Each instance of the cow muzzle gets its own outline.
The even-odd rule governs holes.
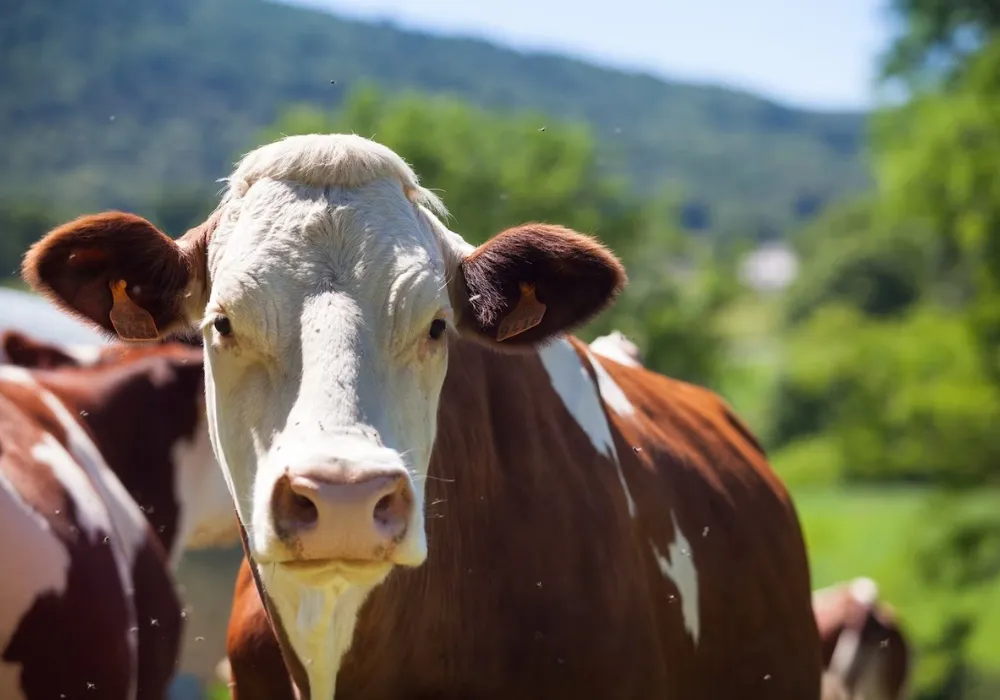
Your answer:
[[[394,555],[409,534],[417,507],[414,489],[408,472],[395,451],[373,446],[366,450],[354,445],[350,456],[343,455],[315,458],[289,465],[274,484],[270,501],[271,516],[275,533],[288,553],[288,565],[347,565],[392,564]]]

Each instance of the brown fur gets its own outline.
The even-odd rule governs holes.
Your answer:
[[[351,649],[338,676],[337,698],[454,698],[639,697],[808,699],[820,697],[819,645],[811,608],[805,548],[793,506],[756,445],[747,439],[726,406],[710,392],[639,369],[603,363],[638,409],[631,419],[612,418],[617,449],[639,516],[631,519],[613,464],[595,450],[549,386],[549,379],[536,355],[500,355],[461,341],[454,344],[439,416],[439,431],[427,486],[429,559],[420,569],[398,571],[365,603]],[[286,673],[271,679],[282,659],[244,561],[235,597],[227,645],[238,699],[291,698]],[[678,591],[661,573],[651,553],[650,540],[665,554],[674,537],[671,509],[690,542],[699,576],[701,639],[696,650],[684,627]]]
[[[116,337],[110,318],[113,302],[110,284],[124,279],[129,297],[137,305],[149,313],[162,337],[178,332],[186,322],[183,312],[185,297],[205,276],[205,254],[207,243],[218,220],[216,215],[175,242],[144,218],[123,212],[106,212],[77,218],[53,230],[30,248],[22,262],[22,276],[29,285],[66,311],[96,323],[109,336]]]
[[[564,227],[544,224],[524,224],[503,231],[475,250],[460,266],[467,294],[462,295],[457,309],[460,327],[495,342],[499,324],[516,305],[521,296],[519,283],[535,285],[537,299],[548,306],[540,324],[503,342],[504,346],[531,345],[556,333],[569,331],[583,324],[611,303],[628,281],[620,262],[597,241]]]

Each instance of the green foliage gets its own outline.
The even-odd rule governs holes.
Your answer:
[[[901,318],[883,322],[866,321],[850,307],[832,306],[821,309],[793,335],[782,399],[776,407],[779,440],[786,441],[822,432],[837,443],[845,479],[960,484],[999,483],[1000,475],[995,466],[1000,456],[1000,395],[984,374],[966,325],[949,312],[926,305]]]
[[[803,262],[800,275],[790,289],[787,298],[787,321],[793,325],[803,321],[826,304],[843,303],[871,317],[892,317],[904,312],[931,290],[936,281],[941,257],[941,246],[931,230],[910,221],[898,223],[882,221],[871,201],[859,200],[830,210],[813,222],[794,239]]]
[[[606,172],[628,176],[631,186],[648,195],[667,185],[679,187],[686,197],[679,214],[692,229],[772,237],[844,194],[868,186],[861,115],[812,113],[788,108],[733,90],[663,82],[652,77],[600,68],[567,58],[505,50],[478,40],[444,38],[400,30],[389,24],[349,21],[313,10],[260,0],[165,0],[156,3],[115,0],[81,4],[64,0],[8,0],[0,9],[0,130],[5,146],[0,188],[6,198],[33,198],[74,211],[109,206],[140,210],[164,191],[196,185],[211,197],[234,159],[289,104],[307,104],[324,112],[339,105],[348,91],[369,80],[393,94],[407,90],[456,96],[494,112],[534,113],[536,131],[558,118],[589,124],[597,140],[597,157]]]

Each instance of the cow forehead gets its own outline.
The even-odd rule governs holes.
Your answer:
[[[256,327],[281,328],[281,335],[296,337],[301,329],[289,328],[290,322],[304,322],[303,311],[310,299],[325,292],[340,292],[342,300],[349,298],[370,321],[382,316],[407,320],[415,310],[448,304],[443,254],[433,231],[416,206],[407,197],[398,182],[384,178],[356,188],[316,187],[288,181],[264,180],[257,182],[224,220],[210,243],[209,264],[212,269],[213,303],[229,315],[242,316]]]
[[[209,263],[215,279],[227,277],[229,271],[258,274],[269,267],[288,277],[307,277],[317,270],[357,275],[377,275],[383,272],[381,265],[372,270],[374,262],[391,262],[390,272],[416,260],[429,263],[440,257],[433,234],[413,203],[408,200],[398,182],[383,178],[358,188],[317,187],[289,181],[263,180],[255,184],[240,201],[225,205],[228,209],[209,245]]]

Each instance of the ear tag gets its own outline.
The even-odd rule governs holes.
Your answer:
[[[516,306],[503,320],[499,325],[497,331],[497,341],[501,341],[522,333],[540,324],[546,311],[547,306],[536,298],[534,285],[525,283],[519,283],[521,297]]]
[[[159,334],[152,316],[144,309],[133,302],[127,294],[125,279],[109,283],[113,298],[113,304],[110,314],[111,324],[122,340],[135,341],[158,340]]]

